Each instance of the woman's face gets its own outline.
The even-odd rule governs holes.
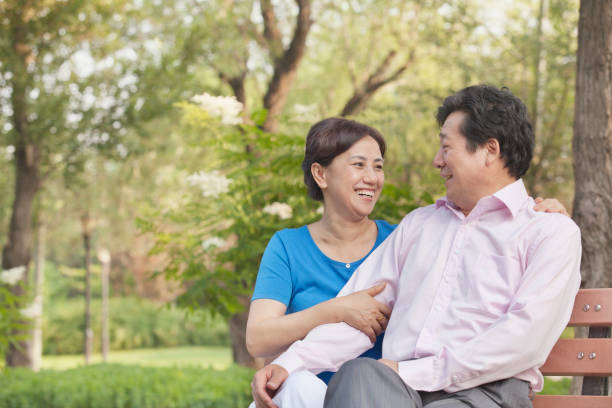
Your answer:
[[[383,159],[378,143],[371,136],[366,136],[355,143],[345,152],[335,157],[329,165],[323,168],[323,185],[321,185],[324,197],[325,210],[336,212],[344,216],[350,216],[354,218],[360,218],[367,217],[372,211],[380,195],[384,182]]]

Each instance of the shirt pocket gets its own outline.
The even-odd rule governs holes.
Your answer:
[[[478,256],[475,269],[467,274],[468,286],[468,299],[472,299],[479,303],[482,313],[493,318],[498,317],[507,312],[514,294],[517,289],[521,279],[522,274],[519,260],[514,256],[503,256],[481,252]]]

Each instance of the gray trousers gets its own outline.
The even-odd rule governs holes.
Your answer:
[[[371,408],[375,407],[396,408],[532,408],[532,404],[529,398],[530,388],[528,383],[514,378],[494,382],[453,393],[448,393],[443,391],[431,392],[416,391],[404,383],[402,379],[390,368],[375,360],[367,358],[358,358],[345,363],[333,377],[328,386],[324,404],[324,408]]]

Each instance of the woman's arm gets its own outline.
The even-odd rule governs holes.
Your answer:
[[[322,324],[344,322],[365,333],[374,342],[376,338],[386,327],[391,311],[389,307],[372,298],[384,289],[384,283],[365,290],[346,296],[331,299],[304,310],[286,315],[286,306],[281,302],[270,299],[257,299],[251,302],[246,332],[246,342],[249,353],[255,357],[271,357],[283,351],[294,342],[303,338],[311,329]]]

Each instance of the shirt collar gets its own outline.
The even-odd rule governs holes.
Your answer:
[[[528,195],[522,179],[519,179],[514,182],[499,190],[492,195],[503,203],[509,210],[514,218],[520,209],[528,198]]]
[[[528,197],[528,195],[522,179],[519,179],[514,182],[506,186],[499,190],[491,196],[496,199],[508,209],[514,218]],[[445,205],[455,210],[459,209],[445,196],[436,200],[436,208]],[[476,208],[481,201],[491,197],[483,197],[476,206]]]

